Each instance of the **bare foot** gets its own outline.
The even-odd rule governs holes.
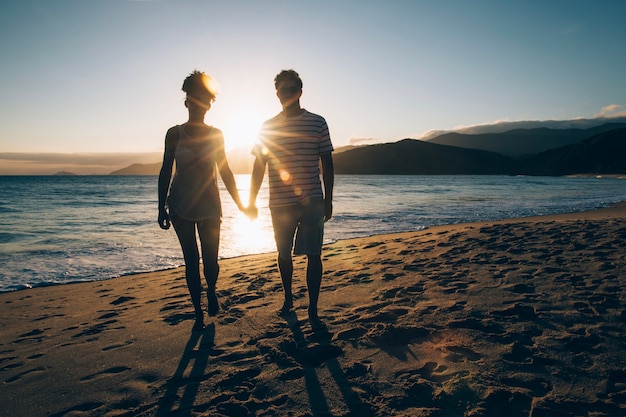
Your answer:
[[[220,309],[219,303],[216,295],[214,291],[207,291],[208,305],[208,312],[209,316],[213,316],[217,315]]]
[[[292,312],[293,308],[293,304],[294,303],[285,301],[282,307],[278,310],[278,314],[279,316],[283,316],[287,315]]]
[[[322,322],[318,315],[316,314],[309,313],[309,320],[312,330],[315,331],[325,330],[327,329],[326,325]]]
[[[205,330],[205,326],[203,322],[201,321],[196,321],[192,329],[192,332],[201,332]]]

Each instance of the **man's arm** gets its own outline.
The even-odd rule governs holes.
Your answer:
[[[324,190],[325,211],[325,215],[324,220],[327,221],[332,217],[333,213],[333,205],[332,201],[333,199],[334,177],[334,164],[332,156],[332,153],[329,152],[320,156],[322,168],[322,174]]]
[[[256,218],[258,215],[258,209],[256,206],[256,199],[258,195],[265,173],[266,165],[266,161],[260,157],[258,155],[255,159],[251,176],[251,181],[249,195],[249,201],[248,208],[251,217]]]
[[[161,169],[159,174],[158,183],[158,220],[159,224],[162,229],[170,229],[170,219],[165,207],[171,179],[175,157],[175,152],[178,140],[178,130],[174,128],[170,128],[166,134],[164,155]]]

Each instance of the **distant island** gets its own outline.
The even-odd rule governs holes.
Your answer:
[[[532,175],[541,176],[626,174],[626,123],[607,123],[587,129],[553,129],[549,128],[517,129],[499,133],[473,134],[446,133],[426,141],[407,138],[397,142],[337,148],[334,155],[336,174],[383,175]],[[239,148],[228,153],[227,157],[234,173],[239,174],[250,173],[253,160],[249,149]],[[158,175],[161,163],[137,164],[109,173],[111,175]]]
[[[52,175],[59,176],[76,176],[77,174],[72,172],[66,171],[59,171]]]
[[[157,163],[143,164],[136,163],[126,167],[112,172],[108,175],[158,175],[161,167],[161,163]]]

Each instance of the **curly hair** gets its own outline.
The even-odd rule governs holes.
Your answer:
[[[209,102],[215,101],[218,91],[217,83],[214,78],[204,72],[195,69],[184,81],[182,87],[182,91],[195,98],[201,99],[208,98]]]
[[[275,77],[274,82],[275,88],[278,89],[278,85],[283,81],[288,79],[294,81],[298,84],[299,88],[302,89],[303,84],[301,79],[298,73],[292,69],[287,70],[283,70]]]

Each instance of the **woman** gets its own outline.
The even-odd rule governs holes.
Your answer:
[[[229,193],[240,210],[244,210],[236,185],[235,179],[226,159],[223,136],[220,130],[204,123],[205,116],[217,94],[215,81],[207,74],[196,70],[185,79],[182,88],[186,95],[185,105],[189,115],[187,123],[170,128],[166,133],[164,157],[158,184],[159,210],[158,221],[161,229],[169,229],[171,223],[174,227],[182,249],[186,266],[186,279],[195,312],[195,323],[192,331],[200,331],[204,329],[203,313],[201,303],[202,285],[200,275],[200,258],[196,237],[196,230],[200,240],[205,279],[207,283],[208,312],[210,316],[216,315],[220,309],[216,293],[216,284],[219,272],[218,257],[221,217],[221,203],[217,183],[216,166]],[[172,180],[172,169],[176,160],[176,172]]]

